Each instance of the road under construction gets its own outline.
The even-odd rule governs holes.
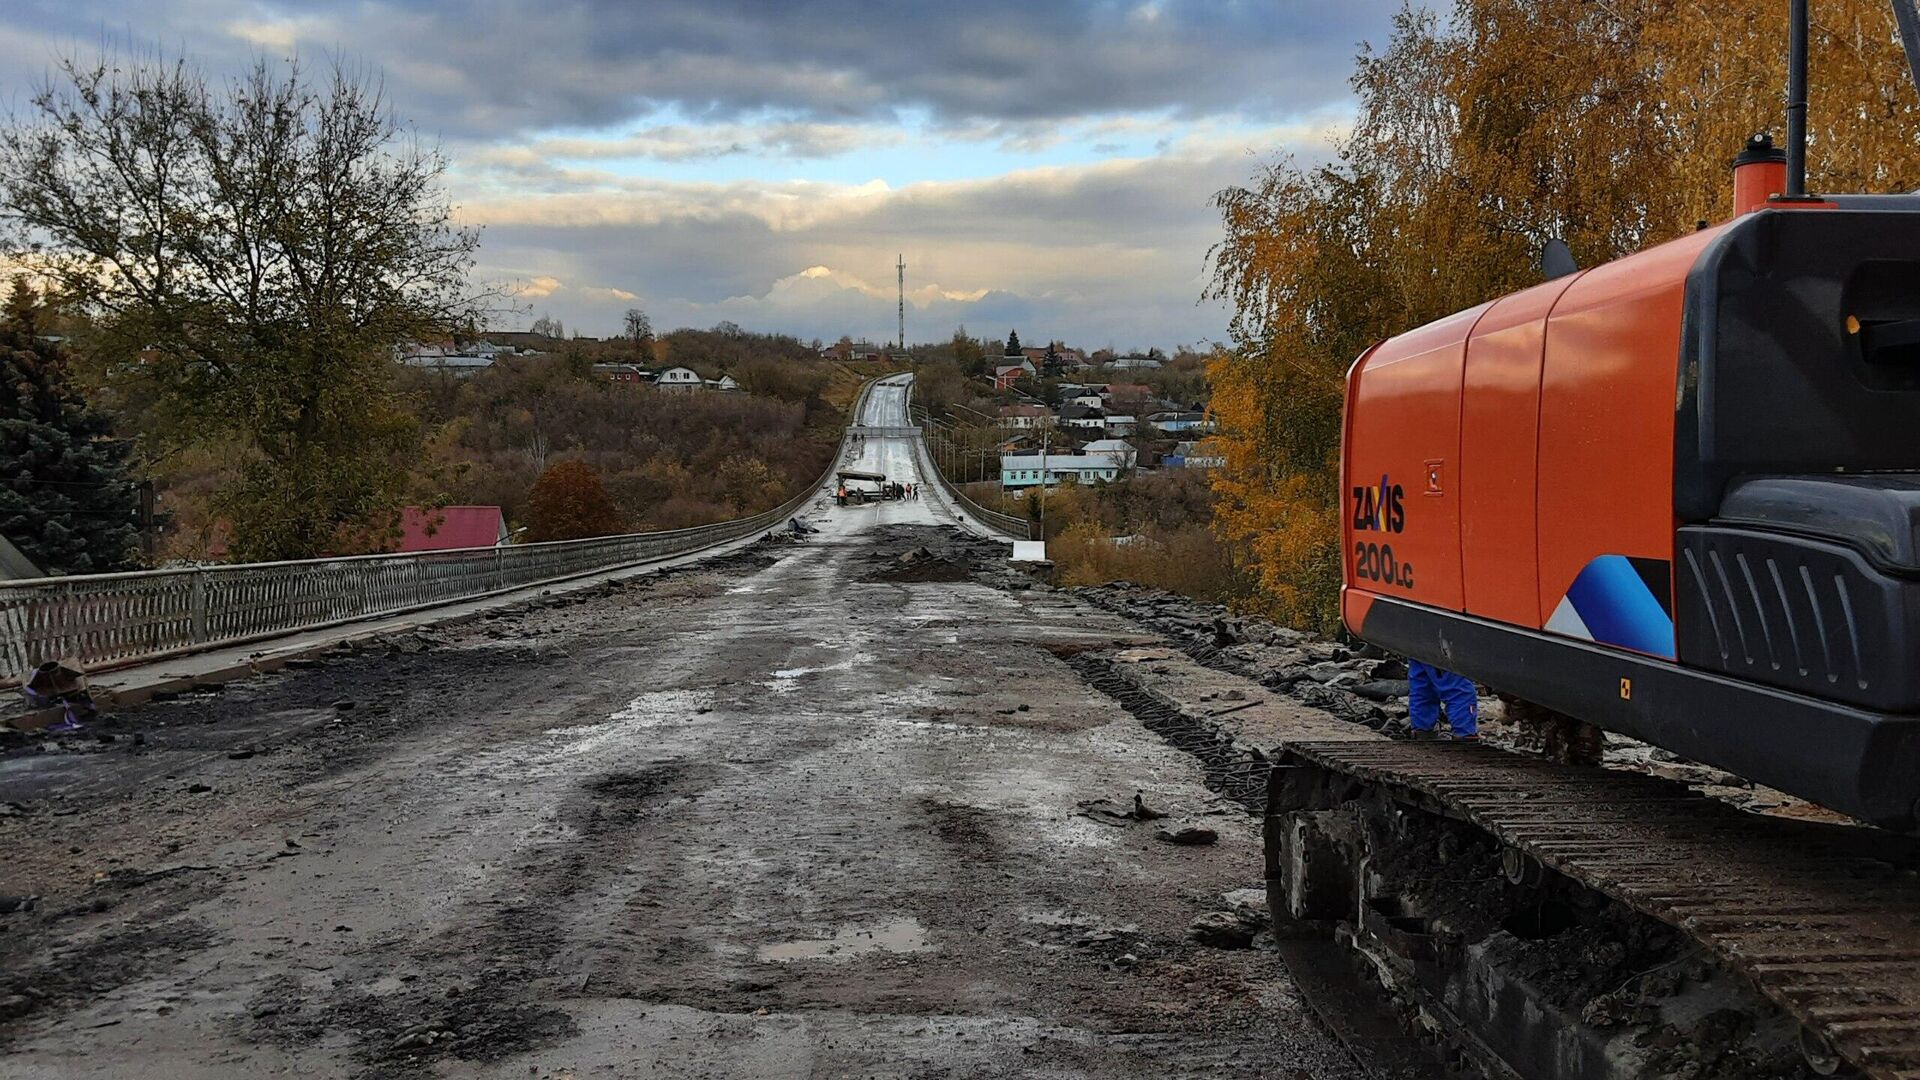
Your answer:
[[[456,621],[427,608],[363,632],[336,626],[264,675],[175,681],[73,735],[15,738],[0,763],[0,1064],[18,1077],[509,1076],[1535,1077],[1917,1075],[1915,850],[1907,840],[1783,800],[1758,814],[1659,768],[1562,766],[1512,747],[1408,742],[1394,736],[1392,713],[1340,688],[1392,659],[1124,590],[1065,590],[1008,561],[1008,545],[940,487],[908,418],[909,378],[874,385],[834,467],[921,485],[924,498],[836,507],[830,482],[793,510],[813,532],[795,541],[776,522],[697,554],[467,604]],[[126,687],[178,658],[112,672]]]

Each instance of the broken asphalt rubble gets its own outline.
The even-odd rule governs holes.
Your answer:
[[[49,729],[56,731],[75,731],[82,727],[82,720],[93,715],[94,707],[91,695],[87,687],[85,672],[78,660],[68,658],[40,663],[24,680],[21,688],[27,704],[32,709],[60,708],[64,711],[61,720]]]

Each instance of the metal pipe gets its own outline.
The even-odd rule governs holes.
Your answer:
[[[1789,198],[1803,198],[1806,194],[1806,155],[1807,143],[1809,0],[1790,0],[1790,29],[1787,99],[1787,170],[1785,196]]]

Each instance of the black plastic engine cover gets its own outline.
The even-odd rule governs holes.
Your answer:
[[[1896,575],[1920,576],[1920,473],[1875,473],[1858,475],[1804,476],[1766,476],[1740,480],[1731,486],[1714,518],[1717,524],[1754,525],[1766,530],[1795,532],[1840,542],[1857,549],[1880,569]]]
[[[1677,534],[1676,629],[1681,663],[1823,698],[1898,713],[1920,710],[1920,581],[1877,568],[1857,547],[1840,540],[1724,524],[1681,527]]]

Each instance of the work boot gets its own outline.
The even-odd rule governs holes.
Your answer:
[[[1409,728],[1409,738],[1418,741],[1432,741],[1438,739],[1438,734],[1436,730],[1432,729],[1415,729]]]

